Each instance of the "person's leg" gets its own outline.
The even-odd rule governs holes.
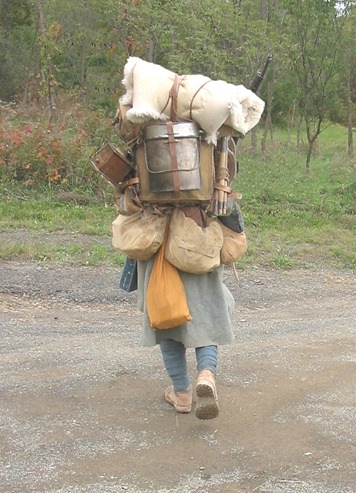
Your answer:
[[[218,400],[215,380],[215,376],[217,365],[217,346],[213,345],[204,347],[196,348],[196,354],[198,375],[196,385],[196,394],[197,398],[196,415],[199,419],[212,419],[218,416],[219,412]]]
[[[195,349],[196,353],[197,368],[198,372],[205,370],[209,370],[215,374],[216,374],[217,365],[218,349],[216,345],[209,345],[211,346],[199,347]]]
[[[186,348],[179,342],[171,340],[162,340],[160,345],[163,361],[167,372],[173,384],[166,389],[165,394],[165,399],[174,406],[177,412],[190,412],[192,401],[192,391],[187,371],[186,352]]]
[[[160,346],[164,364],[167,372],[172,381],[174,389],[177,392],[185,391],[190,385],[190,383],[187,371],[186,350],[182,343],[172,340],[164,340],[160,342]]]

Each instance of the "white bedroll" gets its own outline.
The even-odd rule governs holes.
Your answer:
[[[224,125],[243,135],[253,128],[260,120],[265,104],[256,94],[242,85],[234,85],[221,80],[216,81],[202,75],[181,75],[179,79],[179,85],[177,96],[176,116],[178,120],[188,120],[196,122],[206,133],[205,141],[216,144],[220,127]],[[169,102],[169,94],[177,74],[156,64],[148,62],[136,57],[129,57],[124,69],[124,77],[123,82],[126,92],[120,100],[121,105],[128,107],[124,118],[134,124],[145,124],[151,120],[165,121],[170,118],[171,108]]]

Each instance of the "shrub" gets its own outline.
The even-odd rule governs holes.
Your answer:
[[[71,189],[89,185],[96,190],[98,183],[98,175],[90,163],[90,157],[96,149],[102,145],[105,141],[113,139],[113,130],[109,119],[101,109],[92,110],[80,103],[78,99],[63,94],[59,100],[60,104],[56,112],[56,120],[53,125],[43,120],[42,114],[37,105],[27,106],[0,103],[0,176],[3,181],[20,182],[27,187],[36,188],[45,185],[55,186],[60,185]]]

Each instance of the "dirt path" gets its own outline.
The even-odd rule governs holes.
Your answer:
[[[0,267],[0,493],[108,493],[125,491],[131,493],[242,493],[346,493],[356,492],[356,283],[354,273],[334,270],[302,271],[249,270],[240,272],[239,284],[228,270],[225,278],[237,301],[234,323],[236,337],[233,345],[221,348],[218,380],[221,414],[216,420],[201,422],[193,415],[176,415],[162,397],[167,382],[157,347],[149,349],[140,347],[140,315],[135,306],[136,296],[118,290],[119,270],[112,268],[75,268],[45,267],[32,263],[1,262]],[[194,377],[194,354],[189,352],[190,370]]]

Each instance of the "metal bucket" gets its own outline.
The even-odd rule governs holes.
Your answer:
[[[200,141],[199,128],[194,122],[172,122],[173,129],[176,160],[176,166],[173,165],[170,149],[168,128],[166,124],[153,124],[146,127],[145,132],[145,156],[146,166],[149,173],[150,192],[169,192],[176,191],[177,179],[179,184],[179,190],[199,190],[201,187],[200,164],[200,154],[199,147]]]

